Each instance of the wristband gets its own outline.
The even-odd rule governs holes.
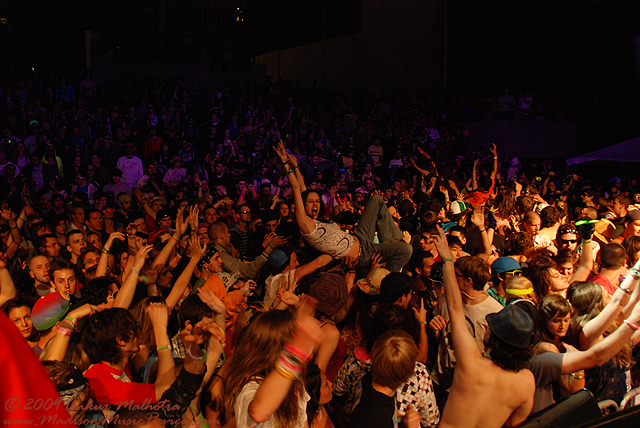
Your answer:
[[[158,351],[158,352],[162,350],[169,349],[171,349],[171,346],[169,345],[162,345],[164,346],[160,346],[155,349]]]
[[[628,295],[632,295],[633,291],[632,291],[627,288],[621,286],[618,288],[624,292],[624,293]],[[635,279],[638,279],[638,277],[635,277]]]
[[[58,333],[61,333],[65,335],[66,336],[71,336],[72,332],[70,329],[63,327],[59,327],[58,329]]]
[[[585,378],[585,374],[583,370],[580,371],[571,373],[570,376],[577,380],[584,380]]]
[[[634,268],[629,268],[628,271],[634,278],[635,279],[640,279],[640,271]]]
[[[18,219],[23,221],[25,224],[27,221],[27,220],[21,217],[18,217]]]
[[[109,254],[110,250],[111,249],[107,249],[103,247],[102,252],[106,254]]]
[[[640,330],[640,327],[632,322],[626,319],[624,321],[625,325],[626,324],[633,329],[637,331]]]
[[[77,325],[77,320],[70,316],[66,316],[64,319],[69,321],[73,324]]]
[[[481,233],[485,232],[487,230],[485,229],[480,230],[479,228],[478,232]]]
[[[190,348],[192,347],[188,347],[187,350],[188,355],[193,359],[197,361],[202,361],[206,360],[206,354],[207,356],[206,350],[202,349],[203,354],[202,357],[199,358],[195,356],[192,354]]]
[[[442,261],[445,262],[452,262],[454,261],[453,258],[442,258]]]
[[[419,324],[423,325],[427,324],[427,321],[419,321]]]
[[[176,240],[176,242],[180,242],[180,237],[176,237],[175,235],[171,235],[171,239],[172,238]]]

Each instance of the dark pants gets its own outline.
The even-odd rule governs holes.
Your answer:
[[[374,253],[380,253],[387,269],[392,272],[398,272],[410,260],[412,253],[412,249],[411,245],[402,240],[403,234],[393,220],[381,196],[375,195],[369,200],[359,221],[354,230],[354,234],[358,237],[361,247],[361,255],[357,265],[360,267],[367,267],[370,265],[371,257]],[[373,244],[376,230],[378,233],[379,244]]]

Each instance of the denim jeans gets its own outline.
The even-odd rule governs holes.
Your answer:
[[[387,269],[392,272],[398,272],[410,260],[412,253],[412,249],[411,245],[402,240],[403,234],[394,222],[382,197],[378,195],[374,195],[367,203],[358,223],[354,229],[354,235],[358,237],[361,247],[361,255],[358,261],[358,267],[367,267],[370,265],[371,257],[374,253],[380,253]],[[373,242],[376,230],[378,233],[379,244],[374,244]]]

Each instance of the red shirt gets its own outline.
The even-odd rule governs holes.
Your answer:
[[[128,367],[121,371],[102,362],[93,365],[85,371],[84,375],[88,380],[92,395],[98,404],[102,405],[106,404],[111,405],[134,404],[132,405],[157,403],[155,388],[155,384],[135,383],[130,381],[131,377],[130,371]]]
[[[608,292],[609,295],[613,295],[615,292],[617,288],[610,280],[601,274],[598,274],[591,279],[590,282],[596,283],[602,285],[604,289]]]

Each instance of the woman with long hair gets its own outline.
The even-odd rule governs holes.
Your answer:
[[[310,364],[307,368],[305,376],[305,388],[310,397],[308,402],[306,411],[308,424],[316,428],[332,428],[334,425],[324,406],[330,402],[332,397],[332,383],[328,379],[325,373],[314,364]]]
[[[560,296],[551,294],[544,297],[540,303],[539,307],[538,316],[535,323],[534,354],[540,354],[546,352],[565,353],[567,349],[562,341],[570,330],[571,316],[571,305],[567,300]],[[584,371],[580,371],[569,375],[562,375],[560,382],[561,390],[554,388],[554,392],[556,396],[556,401],[560,398],[556,395],[565,396],[576,392],[585,387],[584,377],[585,379]]]
[[[612,333],[621,323],[617,318],[622,314],[623,320],[630,314],[638,300],[638,281],[640,277],[635,266],[613,295],[610,302],[608,292],[600,285],[595,283],[578,281],[571,284],[567,292],[567,298],[571,303],[573,309],[572,328],[572,336],[578,337],[576,345],[582,350],[586,350],[598,341]],[[631,361],[630,357],[632,346],[630,341],[618,352],[616,356],[604,364],[593,368],[586,371],[586,387],[593,393],[597,400],[611,399],[619,403],[626,392],[626,372]]]
[[[235,427],[242,428],[264,423],[263,427],[301,428],[307,426],[306,406],[308,399],[301,376],[307,361],[311,360],[313,349],[317,346],[321,333],[318,321],[312,317],[313,307],[304,303],[294,317],[291,312],[275,310],[259,315],[245,330],[240,338],[235,352],[223,367],[224,375],[223,399],[226,419],[235,418]]]

